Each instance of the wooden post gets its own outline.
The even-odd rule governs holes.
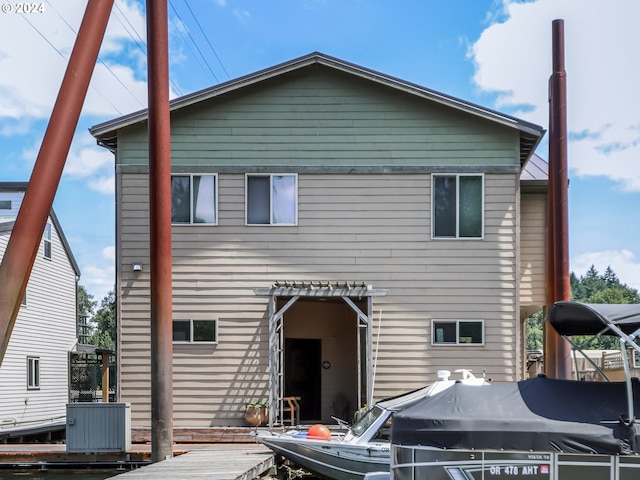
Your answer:
[[[102,355],[102,403],[109,403],[109,358],[110,356],[108,352],[104,352]]]

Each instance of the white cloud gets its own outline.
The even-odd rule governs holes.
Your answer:
[[[115,191],[114,170],[114,157],[112,153],[105,149],[96,145],[95,140],[90,134],[83,132],[74,136],[65,164],[63,175],[76,180],[86,180],[90,189],[99,193],[113,195]],[[38,142],[27,149],[22,154],[25,161],[31,169],[35,162],[42,143]]]
[[[89,265],[81,265],[81,278],[80,283],[94,296],[94,300],[100,301],[106,296],[108,292],[114,288],[115,270],[114,261],[103,261],[100,263],[93,263]]]
[[[113,175],[105,176],[95,177],[89,180],[88,184],[87,184],[90,189],[96,192],[107,195],[114,195],[115,191],[115,179]]]
[[[86,6],[86,0],[67,0],[63,2],[49,3],[45,13],[26,16],[4,14],[0,17],[0,119],[48,118],[58,93]],[[118,0],[110,21],[102,46],[101,55],[108,59],[109,68],[99,62],[96,67],[82,113],[111,117],[120,112],[125,113],[142,108],[140,102],[146,102],[146,83],[136,76],[142,56],[130,34],[138,31],[144,39],[144,17],[137,3],[130,0]]]
[[[593,265],[600,274],[604,273],[607,267],[611,267],[621,282],[626,284],[635,289],[640,290],[640,259],[636,258],[634,254],[627,250],[607,250],[609,251],[589,252],[571,258],[571,270],[579,277],[584,276],[591,266]]]
[[[569,165],[575,175],[605,176],[620,183],[624,189],[640,191],[640,133],[637,113],[640,109],[640,89],[636,87],[640,74],[640,57],[634,49],[640,44],[640,30],[636,26],[640,13],[640,2],[633,0],[617,0],[613,2],[603,2],[599,0],[539,0],[532,2],[502,0],[503,12],[489,21],[493,22],[470,49],[469,55],[476,64],[475,82],[480,89],[496,94],[496,108],[513,111],[518,116],[546,127],[548,123],[548,81],[552,71],[552,20],[564,19],[565,47],[565,61],[567,76],[567,118],[570,135],[569,150]]]
[[[99,256],[92,257],[90,264],[80,265],[81,271],[81,278],[80,283],[94,296],[94,300],[101,301],[115,286],[115,246],[111,245],[102,249]]]
[[[234,16],[242,23],[246,25],[251,16],[249,12],[245,9],[234,9],[233,12]]]
[[[88,134],[84,135],[76,135],[73,142],[65,165],[64,174],[76,178],[82,178],[91,176],[101,172],[113,170],[114,158],[112,153],[105,149],[97,146],[94,139]]]
[[[115,246],[112,245],[107,247],[103,248],[102,253],[102,257],[106,260],[115,261],[115,255],[116,251]]]

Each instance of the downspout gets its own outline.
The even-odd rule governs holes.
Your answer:
[[[39,248],[41,237],[52,208],[53,202],[74,134],[112,8],[113,0],[89,0],[49,122],[19,211],[0,266],[0,347],[0,366],[4,357],[26,288]]]

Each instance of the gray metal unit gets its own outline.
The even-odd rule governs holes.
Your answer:
[[[67,425],[66,430],[67,452],[72,453],[125,452],[131,449],[131,409],[129,403],[69,403],[67,407]]]

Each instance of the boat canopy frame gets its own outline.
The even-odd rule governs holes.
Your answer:
[[[361,282],[277,281],[268,288],[253,289],[256,296],[268,296],[269,331],[269,406],[269,429],[278,423],[283,424],[285,406],[283,373],[284,357],[284,333],[283,322],[285,312],[301,298],[314,299],[340,298],[356,313],[358,330],[357,336],[358,403],[362,404],[362,385],[366,385],[366,398],[364,403],[371,406],[373,399],[372,336],[373,306],[373,296],[387,296],[388,289],[373,289],[371,285]],[[355,302],[366,298],[367,311],[363,312]],[[277,308],[278,298],[288,299],[282,307]],[[363,378],[362,363],[364,359],[365,365],[365,378]]]
[[[632,424],[635,420],[633,393],[630,371],[629,359],[626,353],[629,348],[640,354],[640,345],[635,341],[640,335],[640,304],[588,304],[570,301],[561,301],[553,304],[548,313],[549,322],[558,333],[571,344],[576,362],[575,351],[579,351],[599,372],[609,382],[609,377],[583,352],[584,348],[590,344],[591,339],[581,345],[571,338],[576,335],[582,335],[596,337],[605,335],[618,337],[627,387],[628,423]],[[576,375],[578,370],[576,364]]]

